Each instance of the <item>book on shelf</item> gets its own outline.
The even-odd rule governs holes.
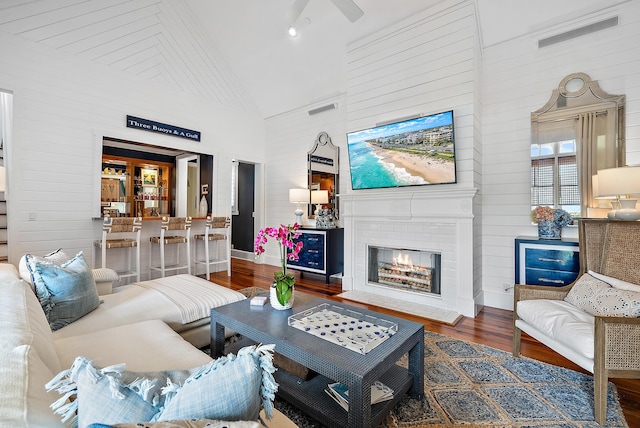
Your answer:
[[[349,407],[348,401],[349,397],[346,385],[339,383],[330,383],[325,391],[325,392],[347,411]],[[394,391],[380,381],[376,381],[371,387],[371,404],[375,404],[392,399],[393,397]]]

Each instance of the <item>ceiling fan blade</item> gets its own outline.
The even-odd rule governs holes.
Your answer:
[[[307,5],[309,1],[310,0],[295,0],[295,1],[291,9],[291,24],[294,24],[298,19]]]
[[[363,16],[364,12],[360,8],[353,0],[331,0],[335,5],[352,23],[356,21]]]

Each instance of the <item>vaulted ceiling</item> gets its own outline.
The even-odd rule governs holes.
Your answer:
[[[73,55],[149,80],[229,106],[269,117],[328,99],[346,91],[347,48],[350,43],[431,7],[441,0],[354,0],[365,14],[353,23],[330,0],[310,0],[296,20],[300,33],[296,38],[289,37],[286,30],[292,22],[293,0],[0,0],[0,30],[60,50],[62,54]],[[574,20],[627,0],[476,0],[481,45],[486,48],[516,37],[553,27],[562,28],[563,22]]]

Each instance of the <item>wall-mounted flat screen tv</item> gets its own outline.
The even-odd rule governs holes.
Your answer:
[[[347,138],[351,181],[353,190],[456,183],[456,172],[453,110],[347,133]]]

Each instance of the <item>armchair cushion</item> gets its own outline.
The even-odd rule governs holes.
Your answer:
[[[530,325],[534,326],[538,330],[555,341],[562,343],[579,354],[589,359],[594,359],[594,317],[569,303],[562,300],[553,300],[537,299],[517,302],[517,313],[521,320]]]
[[[577,280],[565,298],[565,301],[594,316],[623,317],[640,317],[640,292],[636,292],[613,287],[589,274],[585,273]]]

